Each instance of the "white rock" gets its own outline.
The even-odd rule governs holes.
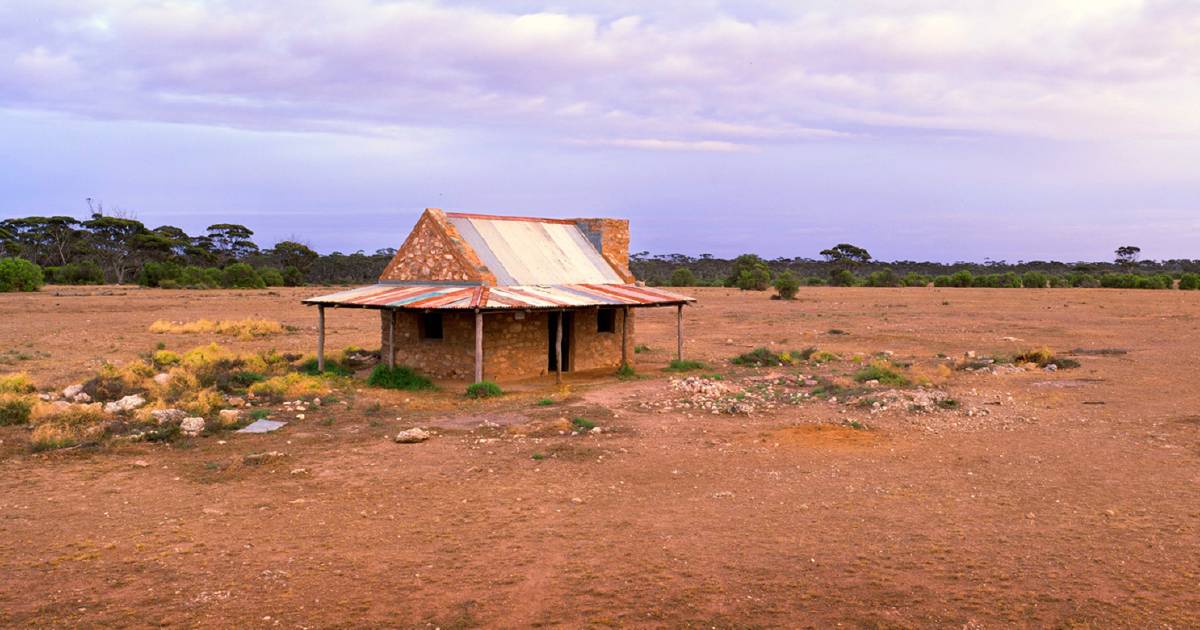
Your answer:
[[[169,423],[180,422],[187,417],[186,412],[179,409],[169,408],[171,409],[159,409],[153,410],[149,413],[156,421],[160,425]]]
[[[183,419],[180,426],[181,430],[185,435],[192,436],[198,435],[205,429],[205,420],[200,417],[189,417]]]
[[[89,403],[92,399],[90,395],[85,392],[80,392],[73,397],[72,400],[78,403]]]
[[[141,395],[134,394],[122,398],[117,401],[104,404],[104,412],[112,414],[128,412],[138,408],[145,404],[145,400]]]
[[[171,376],[167,373],[158,373],[153,377],[153,381],[157,384],[161,386],[166,386],[171,380]]]
[[[236,409],[224,409],[219,411],[219,418],[222,424],[234,424],[240,421],[241,417],[241,412]]]
[[[75,384],[70,386],[69,386],[63,390],[63,397],[68,399],[73,398],[77,395],[83,391],[83,384]]]
[[[396,443],[419,443],[427,440],[432,436],[429,432],[419,428],[412,428],[398,433],[395,438]]]

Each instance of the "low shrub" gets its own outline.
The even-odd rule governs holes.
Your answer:
[[[1054,365],[1059,369],[1069,369],[1079,367],[1079,362],[1068,358],[1056,357],[1053,351],[1047,347],[1043,347],[1022,352],[1015,355],[1011,358],[1011,363],[1020,364],[1032,363],[1044,368],[1049,365]]]
[[[316,376],[295,372],[272,377],[249,386],[248,391],[252,394],[274,400],[286,398],[301,398],[327,395],[333,388],[333,383],[325,376]]]
[[[246,263],[234,263],[222,270],[222,275],[221,286],[228,288],[258,289],[265,288],[266,284],[253,267]]]
[[[909,379],[899,372],[893,365],[886,361],[875,361],[856,371],[853,376],[854,380],[860,383],[873,380],[885,385],[898,386],[906,386],[910,384]]]
[[[708,369],[708,366],[704,362],[693,360],[685,360],[673,359],[665,370],[673,372],[684,372],[698,370]]]
[[[0,394],[0,425],[11,425],[26,424],[29,420],[35,401],[34,397],[8,393]]]
[[[576,417],[571,420],[572,426],[577,430],[586,432],[589,431],[597,426],[596,422],[580,417]]]
[[[89,261],[85,262],[75,262],[60,266],[44,268],[45,281],[50,284],[67,285],[100,285],[104,283],[104,275],[102,269],[94,262]]]
[[[883,270],[870,273],[865,281],[865,285],[869,287],[894,287],[901,286],[903,281],[890,267]]]
[[[915,272],[911,272],[906,274],[901,281],[902,286],[909,287],[924,287],[931,283],[932,281],[930,277],[925,275],[919,274]]]
[[[554,404],[554,400],[549,398],[543,398],[538,400],[536,404],[539,406],[550,406]]]
[[[1180,277],[1178,288],[1181,290],[1200,290],[1200,274],[1192,273],[1185,273]]]
[[[826,286],[827,284],[826,280],[822,278],[818,277],[808,277],[804,279],[804,284],[807,286]]]
[[[100,404],[94,403],[83,405],[75,404],[66,406],[43,404],[36,405],[30,418],[34,426],[30,441],[31,448],[35,452],[69,447],[102,439],[108,432],[110,418],[103,412]]]
[[[759,367],[796,365],[810,358],[818,351],[812,347],[801,350],[795,350],[776,353],[764,347],[760,347],[732,358],[730,362],[736,365]]]
[[[620,366],[616,372],[616,376],[621,380],[629,380],[638,378],[638,375],[633,367],[627,363]]]
[[[161,368],[178,365],[182,361],[182,357],[178,353],[167,350],[158,350],[151,355],[151,359],[155,365]]]
[[[348,377],[353,375],[353,370],[345,365],[341,362],[330,358],[325,359],[325,366],[324,373]],[[300,372],[311,375],[318,375],[322,373],[318,367],[318,361],[315,357],[306,360],[298,365],[298,369]]]
[[[31,379],[23,372],[0,375],[0,393],[12,393],[21,394],[33,392],[36,388]]]
[[[639,354],[649,352],[652,350],[648,345],[643,344],[635,345],[634,350],[635,354]]]
[[[1049,280],[1046,274],[1038,271],[1028,271],[1022,275],[1021,280],[1022,286],[1025,288],[1046,288]]]
[[[390,389],[418,391],[435,389],[434,385],[430,379],[420,374],[410,367],[404,366],[389,367],[381,364],[375,367],[366,381],[371,386]]]
[[[829,286],[848,287],[854,286],[859,283],[857,277],[850,271],[846,269],[836,269],[831,272],[828,284]]]
[[[970,271],[962,270],[950,275],[942,275],[935,277],[933,282],[936,287],[949,287],[960,288],[971,287],[974,281],[974,277]]]
[[[0,292],[31,292],[36,291],[44,284],[44,275],[41,267],[27,260],[20,258],[0,258]]]
[[[273,268],[265,267],[257,270],[259,276],[267,287],[274,287],[285,286],[285,280],[282,273],[278,270]]]
[[[777,294],[781,299],[788,300],[793,300],[800,287],[800,280],[790,271],[784,271],[775,279],[774,284]]]
[[[483,398],[500,397],[503,393],[502,389],[495,383],[491,381],[485,380],[470,384],[466,390],[466,396],[477,399]]]
[[[669,285],[675,287],[689,287],[696,286],[696,278],[694,273],[688,268],[681,267],[675,269],[670,276]]]

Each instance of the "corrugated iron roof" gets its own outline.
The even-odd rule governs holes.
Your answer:
[[[602,256],[574,222],[568,220],[542,219],[523,217],[503,217],[446,212],[446,217],[496,279],[496,285],[549,285],[622,283],[623,279]]]
[[[477,309],[493,310],[516,309],[544,309],[598,306],[658,306],[693,302],[694,298],[656,288],[622,284],[588,284],[524,285],[492,287],[478,286],[411,285],[381,284],[357,288],[304,300],[305,304],[347,307],[429,310]]]

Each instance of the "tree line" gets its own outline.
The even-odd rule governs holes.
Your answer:
[[[705,254],[695,257],[682,254],[653,255],[644,251],[631,255],[630,267],[635,276],[653,286],[720,286],[754,290],[764,290],[782,284],[781,296],[790,286],[815,285],[895,287],[904,286],[983,287],[996,288],[1093,287],[1167,289],[1176,287],[1185,289],[1200,288],[1200,259],[1142,260],[1140,247],[1127,245],[1116,248],[1113,261],[1087,262],[1031,261],[1000,261],[942,263],[905,260],[893,261],[876,261],[866,249],[852,244],[841,243],[819,252],[820,258],[803,257],[766,259],[754,254],[744,254],[732,259],[724,259]]]
[[[192,288],[290,286],[309,284],[362,283],[374,281],[396,251],[384,248],[369,255],[363,252],[319,254],[306,244],[286,239],[264,249],[253,240],[254,232],[243,224],[219,223],[208,226],[203,233],[193,235],[174,225],[150,227],[133,217],[117,213],[107,213],[98,205],[86,220],[68,216],[28,216],[0,221],[0,256],[24,260],[38,267],[44,282],[55,284],[141,284],[145,286]]]

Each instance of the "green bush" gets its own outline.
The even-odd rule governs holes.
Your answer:
[[[784,271],[775,279],[774,286],[779,297],[786,300],[793,300],[800,286],[799,279],[790,271]]]
[[[1178,288],[1181,290],[1200,290],[1200,274],[1190,273],[1185,273],[1181,276]]]
[[[265,283],[253,267],[245,263],[234,263],[225,268],[222,273],[222,286],[228,288],[245,288],[258,289],[265,288]]]
[[[297,286],[303,286],[305,282],[305,278],[303,272],[294,266],[288,266],[282,272],[284,284],[286,286],[292,287]]]
[[[1022,285],[1025,288],[1046,288],[1048,283],[1048,278],[1046,274],[1038,271],[1029,271],[1024,273],[1021,279]]]
[[[732,265],[731,274],[726,283],[730,286],[734,286],[743,290],[765,290],[771,286],[771,273],[765,261],[759,256],[752,254],[743,254],[735,259]]]
[[[95,263],[91,261],[69,263],[62,266],[44,268],[46,282],[50,284],[71,285],[100,285],[104,283],[104,275],[102,269]]]
[[[486,380],[474,383],[468,386],[466,390],[466,395],[471,398],[488,398],[501,396],[503,393],[502,389],[495,383],[491,381]]]
[[[825,279],[818,277],[806,277],[803,283],[807,286],[825,286],[827,283]]]
[[[416,391],[436,389],[434,385],[430,379],[405,366],[397,366],[393,368],[381,364],[375,367],[367,380],[368,385],[381,388]]]
[[[1100,284],[1102,288],[1137,288],[1138,278],[1136,274],[1111,273],[1112,272],[1101,275]]]
[[[930,277],[915,272],[911,272],[906,274],[901,281],[901,285],[907,287],[923,287],[928,285],[932,281]]]
[[[282,273],[277,269],[265,267],[257,270],[259,276],[267,287],[274,287],[285,286],[285,281]]]
[[[221,270],[214,268],[204,268],[196,266],[188,266],[183,268],[177,282],[179,286],[194,289],[207,289],[220,288],[222,285],[222,275]]]
[[[326,358],[324,374],[332,374],[340,376],[353,376],[353,370],[335,360]],[[318,368],[318,360],[315,358],[311,358],[299,364],[297,368],[302,373],[315,376],[322,373]]]
[[[20,258],[0,258],[0,292],[31,292],[36,291],[44,284],[44,275],[41,267],[27,260]]]
[[[147,262],[143,266],[137,280],[139,285],[149,287],[162,287],[165,281],[168,286],[179,283],[184,268],[177,264],[170,262]]]
[[[854,378],[858,383],[875,380],[882,384],[894,386],[907,386],[910,382],[908,379],[898,372],[889,364],[885,362],[875,362],[858,370],[854,374]]]
[[[681,267],[675,269],[670,276],[670,286],[677,287],[687,287],[696,286],[696,278],[694,273],[688,268]]]
[[[0,394],[0,425],[7,425],[26,424],[32,411],[34,399],[28,396],[9,394]]]
[[[848,287],[855,286],[858,282],[857,277],[850,271],[846,269],[836,269],[831,272],[829,282],[830,286]]]
[[[871,287],[896,287],[902,285],[902,280],[892,269],[888,268],[880,271],[876,271],[869,274],[865,282],[866,286]]]

